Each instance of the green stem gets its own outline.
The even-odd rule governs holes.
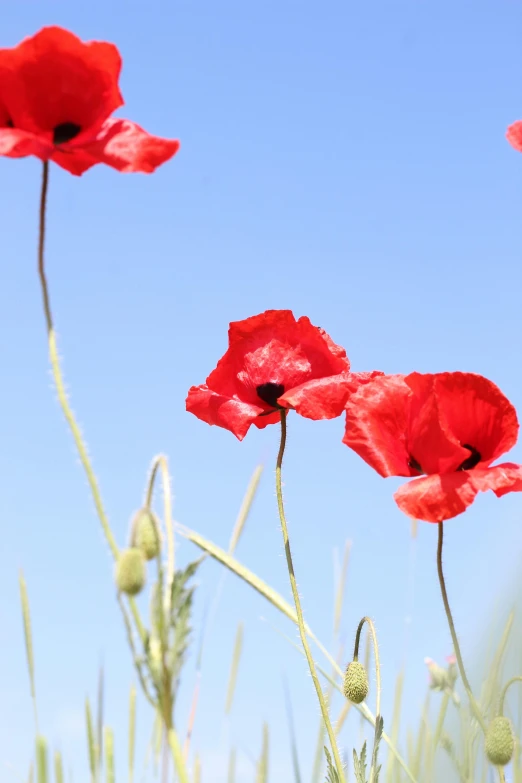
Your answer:
[[[499,706],[499,713],[502,717],[504,713],[504,704],[507,692],[510,686],[516,682],[522,682],[522,676],[515,676],[508,681],[504,687],[501,696]]]
[[[354,650],[353,660],[358,661],[360,638],[362,630],[365,623],[368,625],[372,639],[374,651],[376,675],[377,686],[376,701],[376,730],[374,740],[370,773],[370,781],[371,783],[375,780],[376,772],[377,755],[376,750],[377,729],[381,715],[381,674],[379,652],[376,631],[372,619],[366,616],[361,619],[357,629]]]
[[[281,471],[286,442],[286,410],[281,410],[280,414],[281,420],[281,440],[276,465],[276,491],[278,508],[283,537],[285,553],[292,592],[294,600],[299,631],[303,648],[317,695],[321,711],[330,742],[339,779],[343,783],[345,779],[343,767],[340,757],[335,734],[330,719],[323,692],[319,682],[314,661],[308,642],[304,619],[300,601],[291,553],[287,523],[284,508],[282,489]]]
[[[118,591],[117,597],[122,613],[127,634],[128,641],[136,670],[145,696],[153,708],[157,711],[158,707],[149,691],[147,683],[144,676],[141,664],[136,651],[133,636],[133,632],[130,620],[127,614],[121,594]]]
[[[442,732],[444,721],[446,716],[450,695],[445,691],[443,695],[442,701],[438,717],[434,735],[433,747],[435,752],[439,743]]]
[[[358,661],[360,638],[362,630],[365,623],[368,625],[372,639],[374,650],[377,688],[376,701],[376,719],[381,715],[381,675],[379,651],[376,632],[374,624],[370,617],[365,616],[361,620],[358,626],[356,634],[353,660]]]
[[[173,728],[169,728],[167,738],[172,754],[176,771],[179,779],[179,783],[189,783],[189,779],[185,764],[184,764],[181,746],[178,736]]]
[[[118,559],[119,551],[104,509],[98,484],[88,456],[87,450],[78,425],[69,405],[59,361],[48,286],[46,278],[44,256],[47,198],[49,175],[49,163],[45,160],[43,167],[39,215],[38,267],[48,339],[48,345],[51,368],[60,406],[73,437],[78,454],[87,478],[97,513],[105,536],[114,559]],[[129,599],[130,607],[140,636],[143,642],[146,636],[134,599]]]
[[[443,523],[442,521],[438,523],[437,567],[440,586],[443,602],[449,626],[454,648],[455,655],[457,659],[460,675],[470,703],[473,712],[484,734],[486,734],[486,724],[475,699],[466,673],[451,611],[448,598],[443,571],[442,562],[443,538]]]
[[[162,484],[164,501],[164,523],[166,531],[167,543],[167,580],[165,588],[165,595],[164,600],[167,613],[170,613],[170,602],[172,586],[175,570],[175,556],[174,533],[172,517],[172,496],[167,457],[163,455],[159,455],[154,458],[151,469],[146,491],[145,506],[150,511],[152,502],[155,483],[158,471],[161,471]]]

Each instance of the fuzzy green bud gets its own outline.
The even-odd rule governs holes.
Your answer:
[[[489,761],[496,766],[505,766],[511,761],[514,751],[514,737],[512,728],[509,719],[503,716],[497,716],[490,724],[487,730],[485,744],[486,754]]]
[[[116,565],[115,579],[118,590],[129,595],[136,595],[143,589],[146,579],[146,569],[144,555],[140,549],[133,547],[121,552]]]
[[[367,695],[369,690],[368,676],[365,667],[357,660],[353,660],[347,667],[344,679],[344,693],[347,699],[357,704],[363,702]]]
[[[133,521],[132,526],[133,531],[132,538],[132,546],[139,548],[147,560],[151,560],[157,557],[161,548],[160,531],[158,522],[156,517],[150,509],[142,508],[136,515]]]

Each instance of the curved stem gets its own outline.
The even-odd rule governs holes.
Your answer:
[[[158,455],[153,460],[146,492],[145,507],[150,510],[158,469],[161,470],[162,485],[164,500],[164,523],[166,531],[167,545],[167,581],[165,589],[165,600],[167,612],[170,610],[170,594],[175,571],[175,554],[174,533],[172,517],[172,495],[167,456],[162,455]]]
[[[511,685],[517,682],[522,682],[522,675],[513,677],[507,682],[502,691],[499,706],[499,714],[503,717],[504,709],[504,703],[506,696],[508,690]]]
[[[357,662],[358,658],[360,640],[362,629],[365,623],[368,625],[372,639],[374,652],[377,685],[376,702],[376,717],[375,732],[369,781],[373,783],[375,779],[377,762],[377,750],[378,744],[382,730],[381,703],[381,676],[379,650],[376,632],[374,624],[370,617],[365,616],[360,621],[357,629],[354,650],[353,660]]]
[[[374,650],[377,686],[376,703],[376,719],[381,715],[381,676],[379,652],[376,631],[372,619],[366,616],[361,619],[357,629],[354,650],[353,660],[357,662],[358,658],[361,632],[365,623],[368,625],[372,639]]]
[[[49,163],[45,160],[43,167],[39,215],[38,267],[48,339],[49,354],[53,377],[57,392],[59,403],[72,435],[81,462],[87,478],[96,510],[106,539],[114,559],[118,557],[119,551],[104,509],[98,484],[88,456],[88,452],[79,428],[69,404],[61,370],[57,348],[44,260],[47,197],[49,176]],[[134,600],[130,598],[129,603],[140,637],[144,641],[146,636],[145,631]]]
[[[278,508],[283,536],[285,553],[290,582],[295,605],[298,627],[303,648],[317,695],[322,715],[329,738],[339,779],[343,783],[345,779],[343,767],[340,757],[335,734],[330,719],[324,696],[318,677],[315,665],[308,642],[305,624],[298,591],[291,552],[283,500],[281,474],[282,464],[286,443],[286,410],[280,410],[281,422],[281,440],[276,465],[276,491]]]
[[[450,607],[444,577],[442,563],[443,537],[443,523],[442,521],[438,523],[437,567],[440,586],[443,602],[449,626],[461,678],[465,689],[473,712],[485,735],[486,732],[486,725],[477,703],[473,695],[464,665],[460,648]]]

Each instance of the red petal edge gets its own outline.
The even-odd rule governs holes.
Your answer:
[[[240,441],[245,437],[251,425],[264,410],[260,407],[242,402],[213,392],[205,385],[191,387],[186,398],[186,410],[192,413],[198,418],[211,425],[217,425],[232,432]]]
[[[437,474],[416,479],[405,484],[395,493],[394,497],[400,509],[409,516],[429,522],[436,523],[452,518],[460,514],[473,502],[478,492],[491,490],[499,497],[513,491],[522,491],[522,466],[511,463],[506,463],[489,468],[460,471],[443,475]]]
[[[57,150],[52,157],[53,161],[71,173],[79,176],[94,165],[100,163],[106,164],[124,173],[152,173],[159,166],[171,159],[180,148],[180,142],[151,135],[135,123],[124,119],[109,119],[103,125],[95,140],[80,147],[63,151]]]
[[[508,127],[506,135],[507,140],[516,151],[522,152],[522,121],[517,121]]]
[[[350,397],[363,385],[370,382],[375,378],[384,374],[380,371],[357,373],[343,373],[338,375],[321,378],[306,382],[282,395],[277,402],[284,407],[291,408],[304,417],[314,420],[332,419],[341,415]]]

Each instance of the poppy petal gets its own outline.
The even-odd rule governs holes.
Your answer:
[[[506,135],[507,140],[516,151],[522,152],[522,121],[517,121],[508,127]]]
[[[378,371],[359,373],[345,373],[334,376],[316,379],[306,382],[284,394],[278,400],[279,404],[285,407],[291,408],[304,417],[315,420],[336,418],[341,415],[351,394],[353,394],[364,384],[384,374]]]
[[[53,146],[44,140],[31,133],[14,128],[0,128],[0,156],[17,158],[34,155],[44,160],[48,159],[53,151]]]
[[[522,492],[522,466],[514,463],[502,463],[502,464],[483,469],[474,469],[469,472],[476,489],[482,491],[492,490],[498,498],[510,492]]]
[[[386,375],[376,378],[370,383],[361,386],[357,392],[350,397],[346,405],[346,425],[343,443],[351,448],[382,476],[417,476],[420,472],[410,465],[411,458],[406,441],[412,394],[402,375]]]
[[[149,134],[138,125],[128,120],[120,119],[109,119],[103,125],[95,140],[77,147],[72,145],[65,149],[57,149],[51,159],[72,174],[80,175],[95,164],[103,163],[125,173],[139,172],[144,173],[151,173],[159,166],[174,156],[180,147],[180,141],[161,138]]]
[[[469,450],[464,448],[448,426],[441,411],[442,402],[439,398],[437,381],[439,376],[435,374],[413,373],[405,377],[405,382],[414,393],[411,402],[408,441],[408,448],[411,455],[422,468],[422,472],[429,474],[452,472],[456,470],[469,455]],[[455,405],[454,397],[450,402]]]
[[[228,335],[229,347],[235,343],[257,335],[259,331],[264,329],[281,332],[295,328],[297,322],[291,310],[268,310],[264,312],[239,321],[231,322],[229,326]]]
[[[263,412],[262,408],[214,392],[205,385],[190,387],[186,401],[186,410],[194,414],[198,418],[211,425],[217,425],[230,431],[241,441],[245,436],[250,426],[259,416]],[[257,425],[262,427],[267,425],[262,423]]]
[[[71,32],[56,26],[44,28],[14,48],[0,50],[0,70],[2,74],[2,97],[10,111],[15,126],[38,134],[51,132],[59,126],[70,124],[78,126],[78,138],[95,134],[102,124],[123,102],[118,83],[122,63],[118,49],[112,44],[104,42],[83,42]]]
[[[433,389],[437,400],[441,418],[445,426],[459,442],[473,448],[480,456],[480,460],[476,463],[478,467],[485,467],[511,449],[517,441],[519,427],[515,408],[495,384],[487,378],[474,373],[453,372],[436,374]]]
[[[472,479],[472,471],[461,471],[442,475],[436,474],[415,479],[401,486],[394,495],[394,499],[401,510],[407,515],[416,519],[434,523],[438,523],[454,517],[463,512],[474,500],[479,490]]]

